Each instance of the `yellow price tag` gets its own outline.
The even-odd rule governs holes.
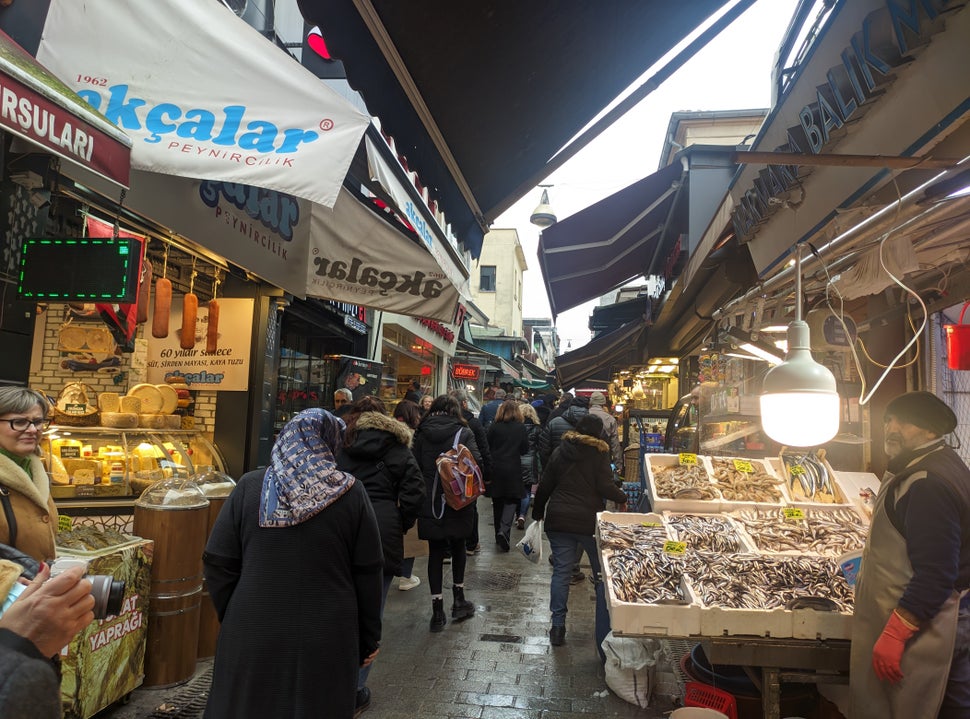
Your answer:
[[[805,474],[805,470],[803,466],[799,464],[794,465],[789,465],[789,472],[791,476],[799,476]]]
[[[663,527],[662,523],[652,522],[641,522],[640,525],[646,527]]]
[[[679,453],[679,465],[697,465],[698,463],[697,455],[693,453]]]
[[[754,468],[750,461],[741,459],[734,459],[733,462],[736,471],[750,474],[754,472]]]
[[[71,531],[73,527],[73,520],[70,516],[62,515],[58,515],[58,531]]]
[[[803,510],[799,508],[789,508],[783,508],[783,514],[786,519],[791,520],[803,520],[806,518]]]
[[[682,555],[686,553],[687,547],[686,542],[667,540],[663,546],[663,550],[665,553],[677,555]]]

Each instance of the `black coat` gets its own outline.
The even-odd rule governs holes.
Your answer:
[[[60,681],[53,664],[43,656],[31,641],[7,629],[0,629],[0,715],[5,719],[57,719],[61,718]]]
[[[480,465],[484,481],[486,482],[490,481],[491,461],[491,454],[486,431],[480,420],[474,416],[469,410],[462,408],[463,417],[475,436],[475,440],[482,458]]]
[[[205,579],[221,625],[213,668],[213,678],[205,715],[206,719],[263,719],[267,717],[318,716],[324,707],[327,718],[350,719],[354,711],[359,663],[379,646],[381,634],[382,555],[376,518],[363,484],[357,481],[338,499],[307,521],[288,527],[260,527],[257,519],[264,469],[244,474],[220,511],[203,556]]]
[[[424,503],[425,485],[421,471],[410,450],[412,431],[403,423],[376,412],[365,412],[360,415],[356,424],[357,432],[352,445],[340,449],[336,458],[338,468],[355,476],[366,488],[377,518],[383,550],[385,574],[398,575],[403,557],[403,534],[414,524]]]
[[[477,463],[481,466],[482,458],[473,433],[459,418],[444,414],[429,414],[421,422],[414,435],[413,452],[424,477],[426,494],[418,525],[419,538],[426,540],[437,540],[465,538],[471,535],[474,525],[475,511],[473,503],[460,510],[454,510],[444,502],[436,465],[436,460],[439,455],[453,446],[455,434],[460,430],[459,442],[469,449]]]
[[[528,421],[524,423],[529,441],[529,451],[521,456],[520,461],[521,478],[524,486],[528,492],[530,487],[538,482],[539,478],[539,463],[537,451],[538,441],[542,429],[540,425]]]
[[[595,533],[595,514],[604,509],[604,500],[612,500],[619,503],[626,503],[626,494],[613,483],[610,465],[610,447],[605,441],[575,432],[567,432],[545,468],[536,493],[533,510],[533,519],[545,519],[544,531],[565,532],[591,536]]]
[[[492,469],[487,493],[488,497],[518,500],[525,496],[525,487],[522,482],[521,473],[521,457],[529,451],[528,434],[524,424],[518,421],[504,422],[495,421],[487,429],[487,437],[492,457]]]
[[[562,414],[551,418],[539,437],[537,450],[542,468],[548,464],[553,452],[558,446],[564,434],[574,429],[579,420],[588,413],[588,409],[578,404],[572,404]]]

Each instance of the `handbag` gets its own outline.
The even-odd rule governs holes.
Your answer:
[[[455,434],[452,447],[440,454],[436,460],[436,466],[442,493],[441,515],[434,515],[438,520],[443,516],[445,503],[455,510],[459,510],[473,503],[485,490],[481,471],[470,450],[460,442],[461,428]]]

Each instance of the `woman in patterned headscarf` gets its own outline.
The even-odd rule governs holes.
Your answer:
[[[272,450],[270,467],[244,474],[220,513],[204,553],[204,575],[221,624],[214,665],[213,680],[205,715],[206,719],[317,715],[326,706],[326,716],[349,719],[354,715],[358,669],[371,663],[379,647],[383,558],[377,522],[365,489],[353,475],[337,470],[333,452],[341,445],[344,423],[323,409],[309,409],[295,416],[282,430]]]

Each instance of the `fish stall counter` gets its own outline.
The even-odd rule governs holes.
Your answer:
[[[868,533],[868,516],[852,498],[859,491],[840,482],[839,473],[832,471],[828,481],[798,482],[801,472],[765,461],[669,455],[649,456],[644,479],[655,511],[647,514],[602,512],[598,515],[596,535],[613,634],[627,636],[681,638],[701,642],[710,663],[760,668],[764,717],[780,717],[780,682],[847,683],[853,604],[852,585],[842,570],[842,559],[859,555]],[[852,479],[879,487],[875,475]],[[809,491],[792,496],[791,483]]]

